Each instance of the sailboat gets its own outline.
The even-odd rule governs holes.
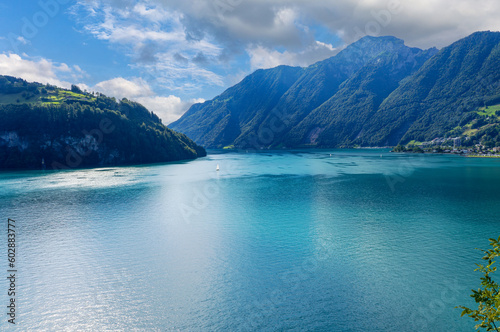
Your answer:
[[[217,164],[216,171],[219,171],[220,170],[219,165],[220,164]]]

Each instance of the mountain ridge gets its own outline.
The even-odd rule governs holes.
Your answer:
[[[168,126],[185,133],[199,143],[210,148],[232,147],[245,149],[253,148],[341,147],[394,145],[416,141],[424,141],[439,137],[458,133],[473,142],[481,142],[483,138],[474,136],[481,134],[484,128],[471,132],[471,127],[484,120],[496,127],[496,118],[483,119],[479,107],[488,102],[493,105],[500,104],[500,91],[497,86],[500,79],[495,73],[500,71],[500,32],[476,32],[440,50],[433,48],[426,50],[406,46],[403,40],[391,36],[379,37],[365,37],[345,48],[335,56],[316,63],[308,67],[295,69],[300,76],[291,84],[283,82],[272,81],[272,73],[276,68],[265,70],[259,73],[266,79],[266,87],[278,86],[281,97],[275,105],[265,102],[257,109],[247,107],[251,99],[261,98],[265,101],[268,93],[278,93],[272,90],[258,91],[260,95],[246,93],[253,88],[245,79],[220,95],[231,99],[233,90],[238,92],[239,103],[223,104],[224,111],[230,117],[240,111],[254,122],[246,121],[240,117],[233,117],[231,139],[221,140],[216,139],[225,135],[225,128],[218,123],[201,128],[198,121],[208,122],[212,118],[212,112],[219,112],[221,108],[214,103],[220,96],[201,105],[195,105],[177,121]]]
[[[398,134],[394,137],[381,137],[367,144],[382,144],[395,145],[399,143],[407,143],[412,140],[424,141],[443,136],[450,130],[460,124],[462,118],[469,116],[480,107],[484,105],[483,99],[499,94],[500,70],[500,33],[477,32],[444,48],[424,65],[414,76],[412,80],[406,82],[398,88],[379,110],[379,115],[391,116],[386,122],[398,121],[394,114],[406,113],[406,117],[414,118],[413,122],[407,124],[408,128],[397,143]],[[418,101],[419,105],[411,105],[408,101]],[[422,126],[429,127],[425,132],[420,130]],[[490,63],[487,58],[494,60],[494,64]],[[483,71],[479,70],[485,66],[489,67]],[[496,55],[492,54],[496,48]]]

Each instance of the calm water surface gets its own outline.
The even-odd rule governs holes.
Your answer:
[[[470,304],[469,290],[479,285],[479,274],[472,271],[482,255],[473,248],[488,246],[487,238],[500,236],[500,160],[437,156],[391,154],[387,150],[317,151],[213,154],[197,161],[151,166],[53,172],[0,172],[0,218],[4,220],[0,243],[6,243],[5,223],[8,217],[17,222],[17,330],[153,330],[224,331],[254,330],[321,331],[472,331],[474,323],[460,316],[459,304]],[[7,282],[3,276],[0,283],[1,306],[7,306]],[[0,273],[7,274],[7,257],[3,250]],[[4,312],[0,330],[8,328]]]

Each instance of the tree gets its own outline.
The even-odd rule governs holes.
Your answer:
[[[486,250],[480,250],[486,254],[482,259],[488,262],[488,265],[479,264],[475,264],[479,267],[474,271],[481,271],[484,275],[481,279],[481,286],[483,286],[476,291],[472,290],[472,296],[478,304],[478,309],[474,310],[463,306],[459,307],[463,309],[461,316],[467,315],[480,323],[475,326],[476,329],[484,328],[488,331],[495,331],[500,332],[500,331],[495,322],[500,322],[500,288],[498,283],[494,281],[491,275],[497,271],[497,267],[492,266],[496,263],[494,259],[500,256],[500,236],[497,240],[493,239],[489,239],[492,249]]]
[[[83,94],[82,90],[76,85],[71,85],[71,91],[75,93],[82,94]]]

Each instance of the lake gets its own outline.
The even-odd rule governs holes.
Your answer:
[[[3,221],[2,242],[7,249],[7,218],[16,220],[16,326],[18,330],[100,330],[277,331],[472,331],[474,324],[469,318],[460,318],[459,304],[474,305],[469,296],[471,288],[478,288],[480,274],[473,271],[482,256],[475,248],[488,248],[488,238],[500,236],[500,160],[437,155],[393,154],[385,150],[312,150],[306,151],[247,153],[215,153],[195,161],[156,165],[52,172],[51,171],[0,172],[0,217]],[[0,300],[5,311],[8,304],[7,251],[1,259]],[[0,329],[9,327],[5,313]]]

